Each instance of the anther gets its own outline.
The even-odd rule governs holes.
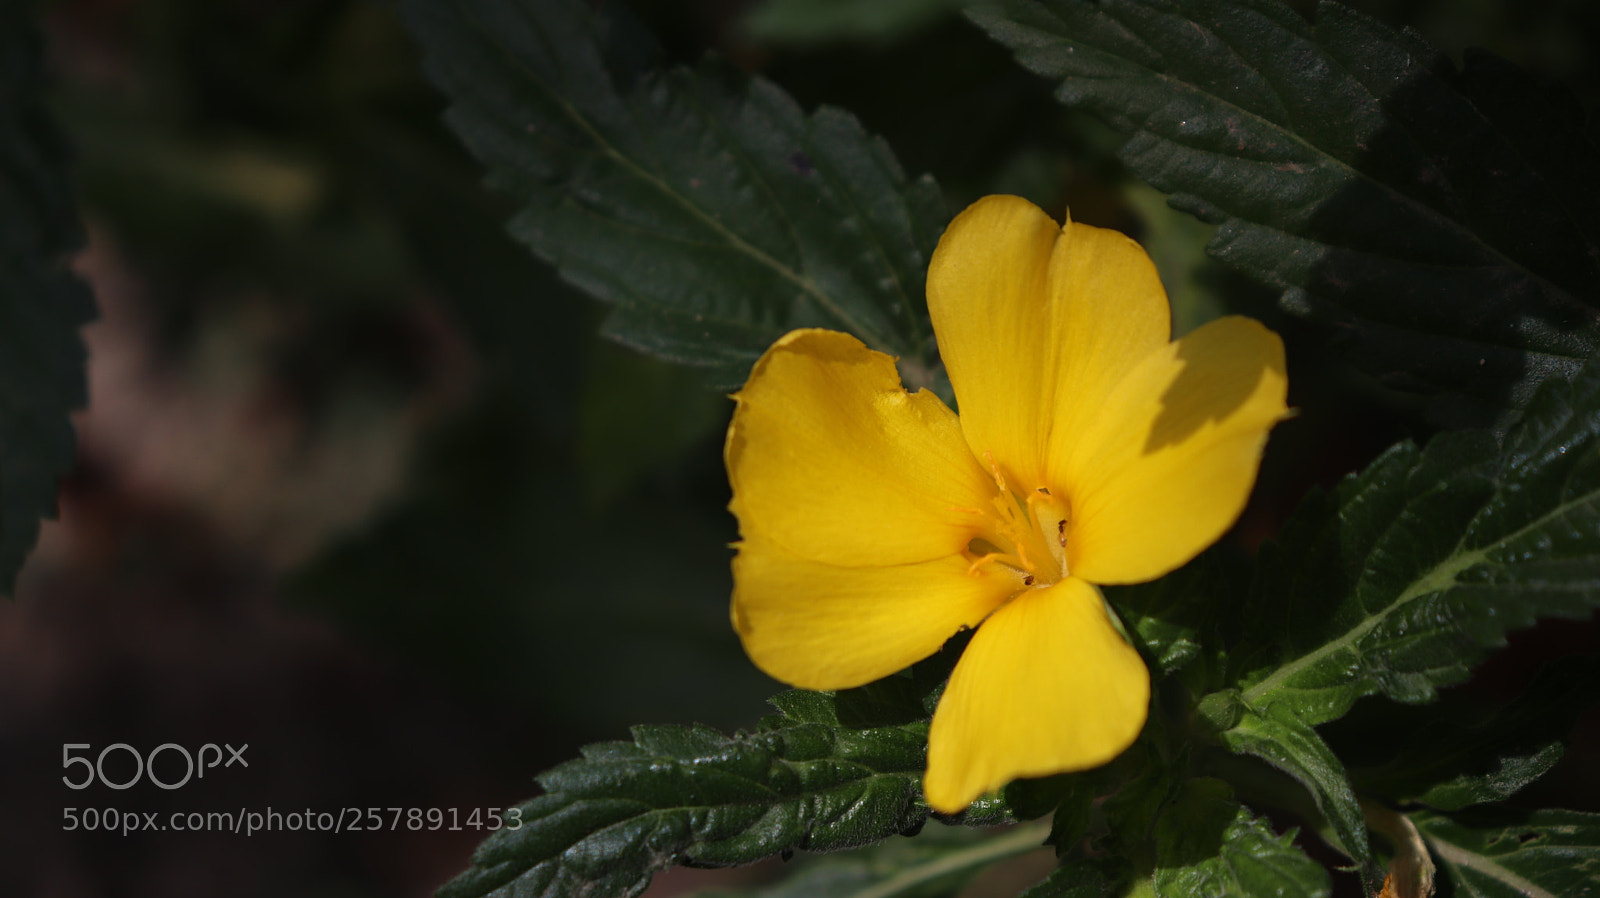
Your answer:
[[[969,575],[975,573],[983,566],[993,560],[1004,557],[1001,553],[993,552],[984,555],[974,560],[969,567],[967,572]]]
[[[987,461],[993,477],[1001,493],[1006,492],[1006,486],[1004,477],[1000,469],[991,452],[986,450],[983,455]]]

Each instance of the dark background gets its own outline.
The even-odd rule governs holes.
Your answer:
[[[470,809],[508,806],[534,794],[533,774],[641,721],[750,726],[777,687],[745,662],[726,618],[731,520],[719,449],[731,402],[699,387],[697,377],[596,340],[601,312],[502,234],[511,207],[480,189],[480,172],[439,122],[443,103],[420,76],[416,49],[389,5],[361,0],[69,0],[40,7],[55,87],[51,105],[72,143],[89,243],[78,263],[102,310],[89,329],[91,405],[77,417],[81,458],[11,601],[0,603],[0,894],[38,896],[422,896],[462,868],[483,832],[65,834],[63,809],[329,811],[350,807]],[[891,142],[909,172],[935,174],[957,208],[985,192],[1017,192],[1082,221],[1121,228],[1149,242],[1188,325],[1226,306],[1266,318],[1290,341],[1292,401],[1303,413],[1275,434],[1255,501],[1231,539],[1248,550],[1270,536],[1308,484],[1331,482],[1398,438],[1427,435],[1412,399],[1385,393],[1325,355],[1319,333],[1280,319],[1265,292],[1200,259],[1206,234],[1121,173],[1111,132],[1054,104],[1045,85],[953,15],[875,41],[766,46],[747,36],[738,0],[635,4],[675,60],[690,61],[708,48],[780,82],[805,105],[842,105]],[[1432,2],[1355,3],[1394,25],[1412,24],[1449,51],[1482,45],[1570,84],[1589,107],[1600,97],[1595,54],[1600,12],[1589,2]],[[247,744],[248,768],[215,769],[181,788],[69,789],[61,782],[64,743],[129,746]],[[1510,697],[1543,657],[1593,648],[1593,625],[1524,633],[1464,691],[1493,701]],[[1580,753],[1543,788],[1569,806],[1593,806],[1600,776]],[[107,773],[131,776],[132,761],[119,754]],[[1595,746],[1592,715],[1577,734]]]

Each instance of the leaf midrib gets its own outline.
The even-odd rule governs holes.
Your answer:
[[[915,770],[882,771],[860,765],[868,773],[858,778],[817,789],[805,789],[786,795],[773,788],[770,784],[741,777],[766,792],[773,800],[763,801],[755,799],[710,803],[688,803],[663,807],[649,807],[585,834],[561,851],[544,859],[522,867],[516,878],[546,864],[564,865],[562,861],[566,851],[584,842],[644,818],[658,818],[664,815],[690,813],[751,806],[772,807],[788,802],[799,801],[848,789],[864,788],[866,783],[881,777],[902,778],[914,775]],[[733,835],[710,841],[721,842],[747,833],[751,827],[745,827]],[[776,763],[787,765],[803,764],[808,762],[777,758]],[[574,795],[575,802],[601,797]],[[700,838],[691,838],[691,845],[700,842]],[[684,763],[682,759],[671,759],[676,763]],[[834,758],[845,763],[856,763]]]
[[[1435,854],[1446,863],[1473,870],[1497,880],[1510,887],[1527,898],[1559,898],[1556,895],[1483,856],[1431,834],[1424,834],[1424,839]]]
[[[470,23],[484,41],[497,50],[509,66],[520,73],[555,103],[580,130],[590,138],[596,149],[685,210],[720,236],[732,247],[792,283],[837,320],[850,332],[858,336],[872,348],[887,352],[896,352],[895,344],[845,311],[840,305],[809,278],[744,240],[714,217],[698,207],[660,178],[625,155],[591,125],[583,114],[512,54],[474,14],[458,2],[457,7],[464,21]]]
[[[1577,508],[1600,500],[1600,488],[1580,495],[1559,504],[1523,526],[1495,541],[1479,548],[1451,554],[1412,582],[1409,587],[1377,614],[1369,616],[1340,636],[1281,666],[1266,678],[1245,690],[1240,697],[1254,708],[1259,702],[1272,699],[1271,693],[1283,682],[1317,663],[1327,655],[1350,648],[1400,608],[1422,596],[1447,590],[1455,585],[1455,579],[1461,572],[1487,560],[1491,553]],[[1502,493],[1501,485],[1497,484],[1495,492],[1485,504],[1495,501]],[[1464,530],[1456,545],[1457,550],[1468,533]]]

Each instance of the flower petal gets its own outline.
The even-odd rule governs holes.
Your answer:
[[[1153,265],[1139,244],[1117,232],[1069,222],[1062,228],[1036,206],[1017,197],[993,196],[977,201],[950,224],[929,266],[928,303],[940,349],[958,400],[963,430],[976,457],[989,453],[1010,474],[1028,484],[1038,484],[1051,428],[1076,428],[1141,357],[1159,349],[1170,337],[1169,306]],[[1058,390],[1076,401],[1057,400]]]
[[[1050,268],[1050,289],[1055,314],[1051,339],[1059,354],[1053,365],[1056,388],[1052,395],[1053,406],[1045,412],[1051,422],[1049,452],[1062,440],[1072,440],[1099,415],[1108,396],[1140,361],[1168,345],[1171,338],[1170,305],[1154,265],[1142,246],[1120,232],[1071,222],[1057,245]]]
[[[995,490],[993,480],[968,452],[955,415],[931,392],[907,393],[901,386],[892,357],[868,349],[852,335],[823,330],[799,330],[782,337],[757,362],[746,385],[735,397],[737,403],[724,450],[733,496],[730,508],[739,519],[743,537],[770,539],[799,557],[845,566],[907,564],[962,552],[984,521],[979,509],[986,508]]]
[[[1181,566],[1221,536],[1239,516],[1252,489],[1268,430],[1286,416],[1286,372],[1280,338],[1252,319],[1232,317],[1214,321],[1142,361],[1108,397],[1094,423],[1079,434],[1078,444],[1060,451],[1052,480],[1065,485],[1071,502],[1067,562],[1070,574],[1100,584],[1142,582]]]
[[[957,813],[978,797],[1014,779],[1093,768],[1109,761],[1135,741],[1147,717],[1150,687],[1148,672],[1136,651],[1118,634],[1096,588],[1070,577],[1044,590],[1028,590],[998,610],[980,626],[956,667],[932,721],[924,789],[929,805],[941,813]]]
[[[1060,228],[1045,212],[1023,199],[1007,196],[988,196],[973,204],[950,223],[931,260],[927,281],[928,305],[940,351],[960,407],[960,423],[974,455],[1004,460],[1015,476],[1025,477],[1040,457],[1049,396],[1043,392],[1049,357],[1047,283],[1050,256]]]
[[[974,627],[1021,586],[1020,574],[992,564],[969,573],[969,562],[960,555],[893,567],[838,567],[798,558],[770,541],[746,540],[734,562],[735,586],[731,616],[747,653],[761,669],[778,680],[806,689],[837,689],[858,686],[886,676],[936,652],[958,629]]]

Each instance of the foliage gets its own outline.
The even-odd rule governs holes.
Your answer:
[[[90,294],[68,268],[69,256],[82,246],[82,234],[67,173],[68,149],[42,104],[42,47],[32,23],[29,3],[7,0],[0,4],[0,501],[0,593],[10,595],[22,562],[37,540],[41,518],[55,516],[57,481],[72,464],[76,444],[68,413],[86,404],[85,352],[77,330],[95,315]]]
[[[1008,0],[975,8],[971,17],[1031,70],[1057,82],[1061,102],[1094,111],[1129,138],[1120,155],[1131,170],[1171,196],[1171,203],[1220,226],[1207,251],[1281,291],[1285,309],[1330,325],[1355,361],[1397,385],[1443,393],[1435,411],[1449,420],[1485,420],[1485,409],[1522,406],[1543,378],[1568,375],[1600,347],[1600,294],[1595,293],[1600,182],[1590,164],[1598,146],[1582,109],[1572,97],[1489,55],[1469,54],[1462,70],[1413,34],[1399,34],[1335,2],[1320,3],[1314,26],[1278,0],[1209,0],[1181,4],[1167,0]]]
[[[1499,898],[1503,896],[1592,896],[1600,876],[1600,815],[1558,810],[1544,810],[1531,813],[1454,818],[1429,812],[1413,814],[1413,822],[1455,885],[1455,894],[1472,898]]]
[[[1292,366],[1327,341],[1383,383],[1429,395],[1426,416],[1418,420],[1362,380],[1297,369],[1309,406],[1335,392],[1357,415],[1403,417],[1413,437],[1357,459],[1340,458],[1336,475],[1355,472],[1310,490],[1281,522],[1269,510],[1246,513],[1250,538],[1224,542],[1158,581],[1104,591],[1155,680],[1149,725],[1122,757],[1099,769],[1013,783],[955,818],[930,815],[920,792],[929,720],[966,633],[941,653],[885,680],[838,693],[792,691],[756,727],[638,726],[537,777],[541,792],[509,814],[442,896],[635,896],[670,865],[738,866],[774,856],[800,858],[787,880],[751,894],[950,895],[987,864],[1049,845],[1059,864],[1024,893],[1030,897],[1376,894],[1387,867],[1418,858],[1396,843],[1392,823],[1403,820],[1430,853],[1448,895],[1589,895],[1600,880],[1600,825],[1593,813],[1546,806],[1575,721],[1600,693],[1600,669],[1591,653],[1553,660],[1512,700],[1494,702],[1462,687],[1517,632],[1591,619],[1600,600],[1600,143],[1594,124],[1566,91],[1483,53],[1458,65],[1416,34],[1323,1],[1311,22],[1277,0],[991,0],[966,15],[1025,69],[1048,80],[1079,156],[1113,144],[1126,171],[1150,187],[1101,186],[1086,193],[1083,161],[1008,169],[1038,145],[940,177],[952,195],[1009,179],[1074,202],[1074,215],[1141,227],[1173,289],[1180,329],[1246,303],[1217,289],[1217,262],[1267,284],[1286,313],[1318,326],[1286,329]],[[713,466],[725,404],[753,361],[776,338],[795,326],[836,328],[898,357],[906,385],[948,392],[923,300],[924,270],[953,204],[931,176],[909,177],[877,122],[892,119],[797,100],[804,90],[749,71],[765,57],[668,62],[668,51],[619,5],[584,0],[403,0],[397,4],[429,78],[448,103],[448,134],[486,171],[489,189],[421,176],[406,141],[366,140],[372,182],[405,221],[402,245],[449,299],[450,310],[493,368],[492,389],[517,398],[440,442],[446,476],[307,578],[393,640],[427,644],[480,670],[473,689],[539,694],[547,707],[583,707],[602,691],[639,716],[689,707],[677,684],[730,695],[716,651],[686,661],[651,647],[686,617],[722,629],[726,586],[726,492],[656,489],[662,460],[701,451]],[[73,456],[68,413],[85,402],[79,327],[93,314],[84,286],[65,267],[82,240],[66,170],[69,155],[40,105],[39,39],[29,9],[0,4],[0,587],[9,589]],[[828,40],[911,41],[957,6],[924,0],[871,7],[822,0],[770,0],[751,14],[750,32],[788,46]],[[592,327],[576,291],[604,304],[603,335],[637,353],[579,349],[574,336]],[[1276,488],[1336,478],[1312,460],[1273,456]],[[595,632],[631,663],[585,657]],[[1201,222],[1162,218],[1155,191]],[[503,207],[520,248],[489,233]]]
[[[931,350],[922,292],[924,270],[946,213],[931,179],[907,180],[890,151],[842,110],[826,108],[808,116],[777,86],[710,59],[695,69],[639,70],[639,59],[654,56],[630,22],[579,5],[418,0],[402,5],[415,33],[425,36],[429,72],[455,100],[448,121],[491,172],[491,183],[524,204],[512,227],[517,237],[556,266],[565,279],[613,305],[603,329],[612,338],[663,358],[710,369],[711,380],[729,388],[742,382],[749,365],[776,337],[798,326],[827,326],[859,334],[870,346],[918,361]]]
[[[521,826],[501,830],[483,844],[474,857],[474,868],[441,891],[444,896],[548,894],[639,894],[657,870],[674,863],[725,867],[799,849],[825,851],[859,846],[920,828],[929,812],[918,800],[917,784],[924,759],[925,728],[920,724],[853,729],[840,725],[838,700],[830,695],[789,693],[774,700],[781,713],[756,732],[727,737],[705,727],[636,727],[631,741],[588,746],[580,758],[540,775],[546,794],[519,807]]]

